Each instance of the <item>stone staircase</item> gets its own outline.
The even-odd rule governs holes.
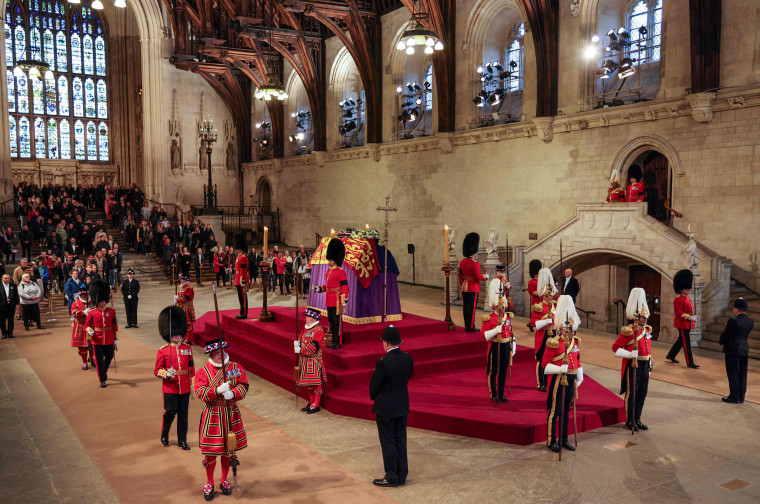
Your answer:
[[[721,314],[704,327],[702,338],[699,342],[699,347],[722,352],[722,346],[718,344],[719,339],[727,322],[733,315],[732,307],[734,299],[740,296],[744,298],[747,302],[749,307],[748,313],[751,318],[753,313],[760,313],[760,296],[759,296],[742,285],[732,280],[730,292],[730,301]],[[755,329],[751,332],[748,339],[751,358],[760,358],[760,321],[756,321]]]

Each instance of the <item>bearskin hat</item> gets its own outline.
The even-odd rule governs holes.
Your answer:
[[[632,164],[628,169],[628,177],[629,179],[634,178],[637,182],[641,180],[642,176],[642,170],[640,166],[635,164]]]
[[[637,287],[631,290],[629,296],[626,306],[626,315],[628,319],[636,319],[639,315],[648,318],[650,314],[644,289]]]
[[[234,237],[234,248],[237,250],[247,251],[247,244],[245,238],[243,234],[236,234]]]
[[[111,291],[110,285],[106,282],[102,280],[93,280],[90,285],[89,291],[92,302],[96,304],[103,301],[108,302],[110,301],[110,297]]]
[[[158,325],[159,331],[163,339],[168,343],[170,340],[171,336],[179,335],[184,337],[187,332],[187,318],[183,309],[175,305],[164,308],[160,313],[158,319]]]
[[[567,295],[560,295],[557,301],[554,318],[556,326],[560,327],[561,326],[571,329],[572,331],[576,331],[580,325],[580,318],[574,306],[571,296]]]
[[[478,252],[480,238],[478,233],[472,232],[466,235],[463,241],[462,249],[462,253],[464,257],[470,257]]]
[[[550,269],[546,268],[542,268],[538,273],[537,286],[537,291],[541,297],[548,295],[553,296],[557,294],[557,291],[552,274]]]
[[[693,274],[690,270],[686,269],[682,269],[675,274],[673,280],[673,284],[674,290],[676,294],[680,294],[682,290],[691,290],[693,283]]]
[[[530,261],[529,266],[529,274],[531,278],[535,277],[539,272],[542,267],[542,263],[539,259],[535,259]]]
[[[331,260],[335,262],[337,266],[341,267],[343,263],[345,256],[345,246],[342,241],[338,238],[334,238],[329,241],[326,253],[326,258],[328,261]]]

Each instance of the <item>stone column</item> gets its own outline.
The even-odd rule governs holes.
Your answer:
[[[143,164],[145,185],[144,190],[147,197],[155,201],[164,202],[165,190],[165,173],[169,167],[168,150],[163,140],[166,136],[164,130],[166,122],[164,118],[163,107],[162,48],[163,40],[162,36],[152,36],[148,38],[141,38],[142,86],[143,112]]]

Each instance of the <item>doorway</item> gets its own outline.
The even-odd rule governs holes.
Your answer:
[[[650,151],[644,154],[644,158],[642,163],[643,169],[643,180],[646,186],[646,198],[648,214],[661,222],[668,222],[670,219],[670,211],[666,208],[666,203],[671,196],[671,181],[669,175],[669,166],[667,158],[661,153],[654,151]]]
[[[263,178],[259,183],[257,194],[258,204],[261,208],[261,212],[267,212],[271,211],[271,200],[272,198],[271,187],[267,179]]]
[[[657,341],[660,330],[661,296],[661,275],[651,268],[645,265],[634,265],[629,268],[629,290],[635,287],[643,288],[646,293],[646,298],[650,313],[648,324],[652,326],[652,332],[653,340]]]

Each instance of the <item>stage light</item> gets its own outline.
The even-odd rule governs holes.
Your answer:
[[[484,103],[482,98],[480,96],[476,96],[473,100],[473,103],[478,107],[483,107]]]
[[[626,41],[630,40],[630,35],[628,32],[624,30],[625,31],[619,32],[620,37],[622,41]]]
[[[592,59],[596,56],[597,50],[595,46],[589,45],[584,50],[583,54],[585,59]]]
[[[415,52],[415,50],[413,46],[408,46],[406,49],[406,54],[409,55],[413,55]]]
[[[399,94],[402,93],[403,90],[401,86],[399,86],[396,88],[396,92]]]
[[[598,35],[593,35],[591,41],[591,42],[595,44],[599,42],[599,40],[600,40]]]
[[[476,71],[478,74],[482,74],[483,72],[483,68],[482,66],[478,66]]]
[[[406,49],[406,45],[404,41],[402,40],[400,40],[397,44],[396,49],[399,50],[404,50]]]
[[[258,122],[256,123],[255,124],[255,128],[259,129],[261,128],[261,124],[262,123]]]
[[[419,92],[421,89],[420,85],[418,83],[414,83],[413,85],[414,91]]]
[[[485,67],[486,70],[489,74],[493,72],[493,69],[490,63],[487,63]]]
[[[421,105],[422,104],[422,100],[419,98],[418,97],[415,101],[415,102],[417,105]]]
[[[407,83],[406,86],[409,91],[410,92],[414,92],[414,88],[411,83]]]
[[[517,67],[517,62],[515,61],[510,61],[509,65],[511,69],[512,67],[513,69]]]
[[[488,97],[487,101],[491,106],[496,105],[500,103],[503,97],[503,90],[499,89],[497,89]]]
[[[494,62],[494,64],[492,65],[496,71],[500,72],[503,70],[503,66],[498,62]]]
[[[602,67],[606,69],[608,74],[616,70],[618,66],[614,61],[610,60],[606,60],[603,64]]]
[[[292,112],[291,115],[292,118],[295,118],[297,114],[294,112]]]
[[[618,75],[619,79],[623,79],[629,76],[634,74],[636,71],[631,58],[624,58],[621,62],[619,67],[619,71]]]
[[[502,80],[507,79],[511,76],[511,72],[507,71],[500,73],[498,77],[498,78]]]
[[[621,26],[620,28],[619,26],[617,33],[620,34],[621,34],[625,32],[625,28]]]
[[[424,88],[425,86],[426,90],[430,88],[431,87],[431,83],[429,81],[425,81],[424,84]]]
[[[299,140],[303,140],[305,136],[303,132],[300,132],[296,134],[296,139]]]
[[[610,39],[612,41],[617,41],[617,35],[614,29],[610,29],[606,34]]]
[[[647,35],[648,31],[646,27],[643,26],[638,29],[639,33],[642,37],[645,37]]]

